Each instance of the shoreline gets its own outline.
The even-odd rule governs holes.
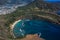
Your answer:
[[[20,23],[21,19],[14,22],[14,23],[10,25],[10,29],[14,30],[13,29],[14,27],[19,21]]]
[[[11,32],[10,30],[11,36],[12,34],[15,39],[16,37],[13,32],[14,26],[23,19],[19,18],[19,19],[12,23],[10,26]],[[37,15],[37,16],[45,18],[45,19],[49,17],[47,17],[39,15]],[[47,19],[53,21],[51,17],[50,19]]]
[[[14,22],[12,22],[14,23],[10,25],[11,32],[10,30],[11,36],[12,34],[15,39],[16,37],[13,32],[13,29],[16,24],[21,21],[21,20],[22,19],[18,20]]]

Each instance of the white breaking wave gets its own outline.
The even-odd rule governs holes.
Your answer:
[[[25,35],[25,31],[21,29],[20,28],[21,35],[24,36]]]
[[[39,33],[39,38],[41,35],[41,33]]]
[[[22,25],[23,28],[25,26],[23,22]]]
[[[20,32],[22,32],[22,29],[20,29]]]

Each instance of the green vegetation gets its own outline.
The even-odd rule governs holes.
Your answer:
[[[10,40],[15,40],[15,39],[13,39],[13,37],[11,36],[11,34],[10,34],[10,24],[11,24],[17,20],[20,19],[21,16],[29,16],[29,15],[32,16],[35,15],[36,16],[36,15],[45,19],[47,19],[58,23],[60,20],[58,21],[59,18],[60,18],[58,15],[55,14],[49,13],[48,12],[42,11],[41,10],[45,10],[45,9],[41,9],[36,6],[36,2],[33,3],[23,7],[19,7],[19,8],[18,7],[16,11],[12,12],[11,14],[6,14],[6,15],[0,15],[0,27],[2,29],[2,31],[4,31],[5,34],[4,34],[4,37],[3,38],[7,38],[9,40],[10,39]],[[3,29],[5,29],[3,30]],[[6,30],[8,30],[6,31]],[[47,10],[47,9],[46,9]],[[1,27],[2,27],[2,28]],[[5,30],[5,31],[4,30]],[[6,37],[5,37],[6,36]]]

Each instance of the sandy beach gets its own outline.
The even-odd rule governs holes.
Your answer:
[[[10,26],[11,30],[12,28],[12,31],[15,25],[16,24],[22,20],[18,20],[16,21],[12,24]]]
[[[11,34],[11,36],[12,34],[15,39],[16,37],[13,32],[13,29],[16,24],[22,20],[18,20],[16,21],[12,24],[10,24],[10,26],[11,32],[10,30]]]

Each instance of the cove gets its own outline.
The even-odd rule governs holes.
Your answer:
[[[40,36],[46,40],[60,40],[60,25],[56,24],[54,24],[45,20],[36,20],[32,19],[34,20],[26,19],[24,20],[19,21],[15,26],[14,25],[13,32],[16,37],[19,37],[30,34],[35,34],[42,35]]]

